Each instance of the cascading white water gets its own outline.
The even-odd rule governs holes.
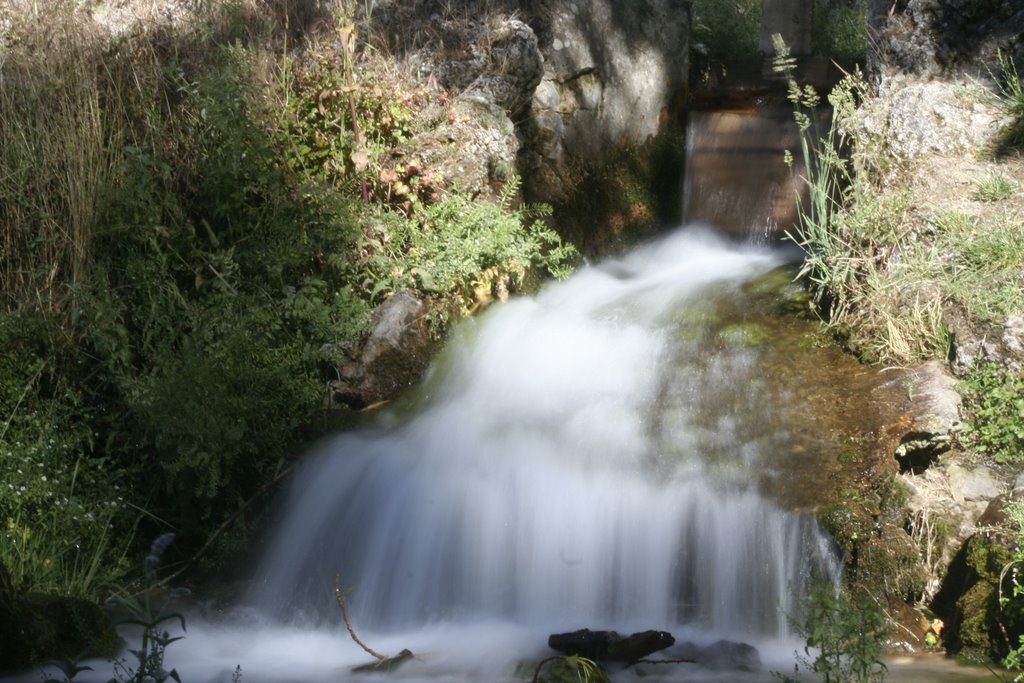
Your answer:
[[[337,622],[332,579],[340,572],[356,624],[384,631],[411,629],[430,623],[497,619],[526,627],[543,640],[549,632],[586,627],[618,630],[691,628],[746,640],[783,637],[794,599],[811,570],[834,576],[836,569],[826,540],[809,517],[781,510],[761,496],[750,482],[772,456],[743,441],[728,425],[740,416],[721,414],[713,440],[696,417],[708,382],[741,391],[757,368],[753,350],[733,349],[696,366],[685,358],[691,350],[678,334],[680,311],[715,288],[731,287],[779,263],[769,250],[732,244],[692,227],[616,261],[588,268],[534,297],[517,298],[466,324],[430,379],[420,412],[403,422],[336,438],[307,461],[293,483],[284,520],[268,549],[257,592],[264,606],[320,612]]]
[[[268,543],[249,607],[218,618],[189,613],[186,637],[169,647],[165,664],[189,683],[231,681],[237,664],[246,683],[375,681],[381,674],[352,674],[351,668],[371,658],[345,634],[333,595],[334,575],[341,574],[355,629],[373,648],[392,655],[409,647],[417,658],[389,676],[407,683],[498,683],[529,680],[533,672],[516,674],[516,661],[549,656],[548,634],[574,629],[669,630],[678,640],[706,645],[721,637],[757,645],[765,666],[750,672],[681,665],[615,670],[613,680],[763,682],[790,666],[797,641],[787,636],[787,620],[810,573],[836,578],[838,571],[828,540],[808,515],[787,511],[762,495],[787,441],[785,420],[774,419],[777,404],[762,374],[760,346],[720,343],[728,328],[706,304],[737,293],[742,283],[778,265],[778,257],[768,249],[731,243],[693,226],[615,261],[583,269],[566,282],[552,284],[535,297],[519,297],[462,326],[417,396],[414,411],[379,410],[376,427],[338,437],[304,459],[283,502],[284,519]],[[76,677],[85,683],[110,680],[110,664],[90,661],[95,670]]]

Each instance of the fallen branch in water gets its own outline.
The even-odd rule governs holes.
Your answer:
[[[341,592],[340,583],[340,574],[336,574],[335,581],[335,596],[345,624],[348,631],[353,641],[361,647],[364,651],[373,656],[382,662],[391,658],[380,654],[372,649],[360,640],[350,622],[345,605],[345,599]]]

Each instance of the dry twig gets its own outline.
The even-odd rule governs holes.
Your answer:
[[[376,652],[360,640],[350,622],[345,605],[345,598],[341,592],[340,583],[340,574],[336,574],[335,581],[335,596],[345,624],[348,631],[353,641],[369,654],[381,661],[385,661],[389,658]]]

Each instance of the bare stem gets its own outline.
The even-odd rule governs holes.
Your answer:
[[[353,641],[361,647],[364,651],[382,661],[386,660],[389,658],[375,651],[362,642],[355,632],[348,617],[345,603],[345,599],[341,591],[340,584],[340,574],[336,574],[335,579],[335,596],[345,624],[348,631]]]

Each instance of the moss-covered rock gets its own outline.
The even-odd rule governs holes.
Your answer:
[[[83,656],[112,657],[118,648],[118,638],[109,617],[99,605],[84,599],[40,594],[21,594],[10,590],[0,589],[0,661],[0,672],[15,672],[22,671],[50,659],[69,659]]]
[[[1003,570],[1011,560],[1010,540],[1002,534],[994,532],[979,532],[970,537],[963,545],[951,563],[941,588],[932,605],[934,611],[945,621],[946,627],[943,633],[944,644],[948,651],[981,659],[1000,659],[1006,654],[1009,640],[1013,642],[1024,626],[1000,609],[1000,582],[1004,580]],[[1003,585],[1002,589],[1009,596],[1010,585]]]
[[[565,167],[572,177],[552,178],[541,173],[525,174],[525,190],[528,200],[548,202],[554,207],[557,225],[564,238],[590,253],[607,253],[650,236],[666,226],[681,221],[682,187],[678,180],[682,176],[685,159],[685,140],[682,127],[669,128],[639,145],[621,143],[614,146],[598,161],[579,160]],[[563,190],[552,197],[550,190],[556,185]]]

